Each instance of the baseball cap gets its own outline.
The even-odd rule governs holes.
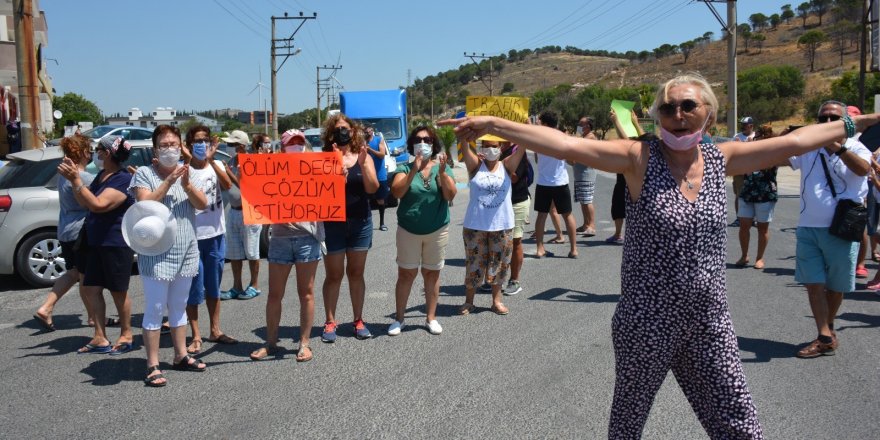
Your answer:
[[[741,124],[753,124],[755,123],[753,118],[749,116],[745,116],[747,117],[743,117],[740,121]]]
[[[250,143],[248,135],[244,131],[238,130],[234,130],[230,133],[227,133],[227,137],[222,138],[222,141],[228,144],[241,144],[246,146]]]
[[[295,129],[291,129],[284,132],[281,136],[281,145],[288,145],[293,139],[298,138],[302,139],[304,143],[306,140],[305,135],[299,130]]]
[[[862,114],[862,113],[858,107],[850,105],[846,107],[847,114],[852,117],[853,116],[863,115]]]

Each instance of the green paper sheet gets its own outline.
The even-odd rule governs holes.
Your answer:
[[[638,132],[632,122],[631,114],[636,102],[620,100],[612,100],[611,104],[611,108],[615,113],[627,137],[635,137],[639,136]]]

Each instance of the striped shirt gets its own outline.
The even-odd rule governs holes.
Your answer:
[[[173,246],[165,253],[155,256],[138,255],[138,267],[141,276],[164,280],[173,280],[180,277],[194,277],[198,272],[199,254],[194,227],[196,209],[189,201],[179,179],[170,188],[161,202],[170,208],[178,224]],[[138,168],[129,187],[129,191],[134,194],[133,188],[145,188],[151,191],[155,191],[163,181],[152,166],[144,166]]]

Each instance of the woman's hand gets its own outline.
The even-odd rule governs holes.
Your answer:
[[[185,165],[183,166],[179,166],[175,172],[181,170],[180,178],[182,187],[187,190],[191,188],[189,176],[189,166]]]
[[[220,141],[219,136],[214,135],[211,139],[211,141],[207,149],[206,155],[206,159],[209,163],[213,161],[215,155],[219,147],[219,143]]]
[[[166,181],[169,185],[173,185],[182,175],[186,174],[187,184],[188,182],[188,167],[178,165],[165,179],[165,183]]]
[[[79,179],[79,171],[75,163],[69,158],[65,157],[62,162],[57,168],[59,174],[66,179],[72,183]]]
[[[438,175],[442,176],[446,174],[447,157],[445,153],[439,153],[437,156],[437,161],[439,166]]]
[[[478,116],[474,117],[468,116],[463,118],[442,120],[438,122],[438,125],[445,126],[453,126],[457,138],[464,141],[474,141],[480,137],[488,133],[493,124],[495,118],[488,116]]]
[[[421,170],[424,165],[426,162],[419,153],[418,155],[414,155],[413,168],[413,170]]]
[[[359,164],[363,170],[364,161],[365,162],[368,154],[367,151],[370,147],[362,146],[358,155],[357,160],[358,166]]]

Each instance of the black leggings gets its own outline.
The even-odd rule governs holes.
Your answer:
[[[621,219],[625,219],[626,215],[625,213],[626,199],[626,182],[624,176],[621,174],[617,174],[616,183],[613,190],[611,205],[611,216],[613,220]]]

